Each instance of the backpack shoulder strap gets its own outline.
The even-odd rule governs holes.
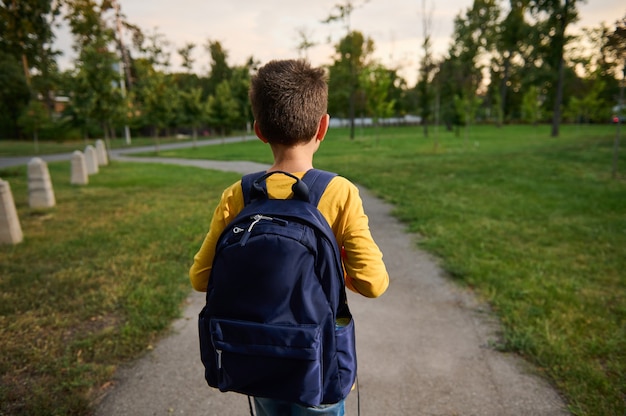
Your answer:
[[[319,201],[329,183],[337,174],[335,173],[317,169],[311,169],[304,174],[302,180],[307,186],[309,190],[309,197],[310,203],[316,206],[319,204]]]
[[[243,193],[244,205],[248,205],[251,201],[251,193],[253,182],[262,176],[267,172],[261,170],[260,172],[256,172],[248,174],[243,176],[241,181],[242,191]],[[263,182],[262,186],[265,186],[265,182]]]

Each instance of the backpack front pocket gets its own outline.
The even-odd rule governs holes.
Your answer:
[[[321,403],[323,390],[321,358],[322,354],[321,329],[315,325],[303,325],[297,326],[266,324],[213,318],[210,322],[210,331],[218,372],[218,386],[221,391],[231,391],[242,392],[254,396],[293,401],[293,397],[299,397],[298,401],[305,405],[314,406]]]

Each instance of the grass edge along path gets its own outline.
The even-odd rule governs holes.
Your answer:
[[[610,178],[614,133],[613,126],[564,126],[560,138],[551,138],[542,129],[529,126],[510,126],[500,129],[490,126],[472,127],[468,141],[464,136],[441,132],[436,146],[433,138],[425,139],[418,128],[360,130],[356,140],[348,140],[346,130],[331,130],[316,157],[316,167],[335,171],[363,185],[394,205],[396,215],[422,236],[421,246],[440,257],[446,270],[461,284],[470,286],[491,305],[503,324],[502,341],[496,347],[521,354],[536,365],[539,372],[551,380],[567,399],[572,413],[578,415],[624,415],[626,411],[626,191],[624,155],[622,150],[621,179]],[[165,152],[161,156],[213,159],[242,159],[268,163],[272,155],[259,141],[239,144]]]

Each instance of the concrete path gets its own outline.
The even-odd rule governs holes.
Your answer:
[[[417,415],[422,416],[554,416],[569,415],[562,400],[549,384],[532,374],[532,369],[517,356],[495,351],[490,345],[497,340],[498,326],[485,305],[478,303],[473,295],[450,282],[437,264],[437,260],[416,247],[414,239],[390,213],[392,208],[362,189],[361,193],[372,232],[383,253],[391,279],[390,289],[380,299],[368,299],[349,293],[349,301],[356,322],[361,414],[367,416]],[[203,368],[200,362],[196,318],[204,302],[204,294],[194,292],[188,298],[182,317],[172,324],[171,332],[140,359],[118,370],[110,388],[104,391],[96,410],[96,416],[177,415],[225,416],[249,414],[247,397],[236,394],[224,394],[208,387],[203,378]],[[112,158],[117,160],[180,164],[246,173],[263,169],[263,165],[247,162],[217,162],[192,160],[128,157],[116,152]],[[348,399],[347,415],[357,415],[357,395],[354,391]],[[0,160],[0,167],[13,164]]]

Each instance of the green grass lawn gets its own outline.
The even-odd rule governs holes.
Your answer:
[[[612,153],[615,130],[614,126],[563,126],[561,138],[549,138],[547,127],[511,126],[500,129],[485,126],[472,128],[468,137],[433,129],[428,139],[416,128],[357,130],[356,140],[348,140],[346,130],[331,130],[316,157],[317,167],[336,171],[364,185],[395,206],[395,214],[423,237],[421,246],[440,257],[447,271],[462,284],[470,286],[493,306],[503,325],[502,341],[497,348],[518,352],[537,365],[538,370],[551,380],[566,397],[573,413],[579,415],[624,415],[626,411],[626,201],[626,148],[622,150],[621,179],[611,180]],[[272,153],[259,142],[160,153],[180,157],[246,159],[269,163]]]
[[[35,211],[28,208],[26,173],[24,167],[0,170],[0,177],[10,182],[25,238],[20,245],[0,247],[0,415],[87,415],[101,387],[110,380],[117,365],[149,349],[175,317],[179,316],[182,302],[191,290],[187,271],[209,225],[210,215],[222,188],[237,179],[236,175],[183,167],[117,163],[101,168],[99,175],[91,176],[89,186],[69,186],[70,162],[49,164],[57,203],[56,208]]]
[[[335,171],[363,185],[395,206],[395,214],[417,233],[424,248],[440,257],[451,276],[489,302],[502,322],[503,334],[496,347],[522,354],[560,389],[575,415],[625,415],[626,406],[626,163],[621,162],[621,179],[610,179],[614,126],[563,126],[560,138],[549,138],[549,127],[508,126],[501,129],[487,126],[472,128],[467,138],[440,130],[426,139],[419,128],[357,129],[357,138],[349,141],[346,129],[331,130],[316,157],[316,167]],[[84,414],[100,388],[110,377],[117,365],[149,347],[178,313],[181,301],[190,290],[186,271],[208,225],[211,209],[223,187],[238,176],[173,166],[113,163],[91,178],[88,187],[69,186],[69,163],[49,164],[55,187],[57,208],[33,212],[27,207],[25,168],[0,169],[0,177],[10,182],[27,239],[17,246],[0,246],[0,312],[1,414]],[[175,151],[160,151],[160,156],[271,161],[270,149],[258,141]]]

